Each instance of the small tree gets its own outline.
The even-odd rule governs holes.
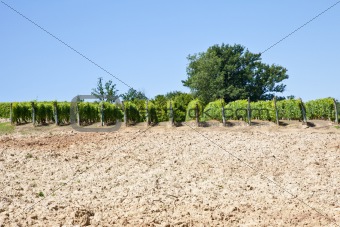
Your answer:
[[[136,89],[130,88],[126,93],[121,95],[121,97],[122,97],[124,101],[133,101],[137,99],[140,100],[148,99],[147,98],[144,92],[135,90]]]
[[[111,103],[115,102],[117,95],[118,90],[116,88],[116,84],[112,84],[114,83],[110,80],[106,82],[104,86],[103,85],[103,79],[101,76],[99,79],[98,77],[97,87],[94,89],[92,89],[92,93],[91,94],[93,95],[101,101],[106,101]]]

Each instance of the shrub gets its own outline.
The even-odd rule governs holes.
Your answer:
[[[146,100],[142,99],[135,99],[132,101],[129,102],[135,105],[134,106],[137,110],[136,115],[137,115],[138,112],[138,117],[136,116],[132,118],[129,120],[131,120],[136,123],[137,122],[145,122],[146,120],[147,113],[146,112]],[[148,109],[149,121],[154,123],[158,122],[158,119],[154,103],[152,101],[148,101]],[[136,110],[129,110],[133,112]],[[130,114],[131,116],[131,113]]]
[[[303,119],[301,108],[302,103],[301,100],[291,99],[287,99],[289,100],[282,100],[277,102],[277,107],[278,111],[279,119],[294,120],[299,120]]]
[[[108,125],[109,124],[115,123],[118,120],[122,120],[123,118],[123,113],[121,109],[119,108],[114,104],[108,102],[104,102],[103,105],[104,122]]]
[[[162,122],[164,121],[168,121],[169,119],[167,103],[167,100],[165,96],[163,95],[157,95],[154,100],[150,101],[154,104],[155,110],[157,117],[158,121]]]
[[[308,120],[309,119],[324,119],[335,120],[335,115],[334,100],[331,98],[326,98],[322,99],[319,99],[310,101],[305,103],[307,115]]]
[[[252,119],[264,120],[271,121],[275,121],[276,119],[274,102],[272,101],[260,101],[256,102],[251,102],[251,113]]]
[[[246,120],[247,118],[247,111],[248,101],[246,100],[238,100],[228,103],[225,107],[225,113],[226,119],[237,120],[241,119]]]
[[[198,108],[198,114],[199,118],[201,118],[203,114],[203,102],[198,99],[197,99],[190,101],[190,102],[187,107],[186,114],[186,121],[195,120],[195,116],[196,104]]]
[[[126,112],[127,118],[128,123],[136,123],[140,121],[140,114],[136,106],[133,102],[127,101],[129,102],[124,102],[124,107]]]
[[[66,124],[70,123],[70,103],[66,102],[58,102],[57,105],[58,122],[60,124]]]
[[[80,122],[80,124],[84,124],[87,125],[95,123],[100,121],[98,106],[98,103],[80,102],[79,104],[78,102],[78,107]]]
[[[17,123],[18,124],[22,123],[26,123],[32,120],[32,110],[31,103],[27,102],[23,102],[19,103],[13,103],[13,116],[12,121]]]
[[[170,107],[170,101],[172,106],[173,112],[173,116],[174,122],[181,122],[185,121],[186,117],[186,112],[188,104],[193,100],[192,95],[184,93],[179,93],[181,94],[175,95],[173,99],[167,101],[167,109],[171,108]],[[168,116],[170,117],[170,112],[168,112]]]
[[[139,118],[138,122],[142,122],[146,121],[146,100],[142,99],[135,99],[132,101],[131,102],[135,104],[136,108],[137,109],[139,114]]]
[[[0,103],[0,118],[10,118],[10,103]]]
[[[53,120],[54,119],[53,112],[53,104],[48,102],[43,103],[41,102],[37,103],[34,103],[35,113],[35,117],[38,124],[44,124]]]
[[[208,105],[204,108],[204,112],[202,118],[203,121],[214,120],[222,121],[222,106],[224,102],[225,101],[220,100],[216,100],[216,101],[211,102],[207,104]]]
[[[157,123],[159,121],[158,118],[156,108],[154,104],[155,103],[149,102],[148,103],[149,121],[153,123]]]

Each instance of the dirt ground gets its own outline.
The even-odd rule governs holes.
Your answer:
[[[278,127],[273,124],[254,123],[251,127],[240,124],[232,127],[203,127],[185,126],[170,128],[164,125],[148,128],[144,125],[125,128],[113,133],[82,133],[75,131],[69,126],[59,127],[54,126],[34,127],[30,125],[17,126],[14,133],[0,135],[0,226],[187,226],[340,226],[340,131],[328,122],[318,121],[305,126],[298,122],[282,122],[282,126]]]

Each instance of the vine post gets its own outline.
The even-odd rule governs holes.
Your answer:
[[[302,113],[303,117],[303,124],[307,124],[306,110],[303,102],[301,98],[298,100],[300,100]]]
[[[53,104],[54,108],[54,112],[55,124],[58,126],[59,125],[58,118],[57,106],[57,102],[54,102]]]
[[[146,100],[146,109],[145,107],[146,113],[146,125],[149,126],[150,125],[150,121],[148,107],[148,100]]]
[[[197,126],[199,126],[199,110],[197,102],[196,104],[195,111],[195,115]]]
[[[35,109],[34,102],[31,102],[32,112],[32,121],[34,127],[35,125]]]
[[[247,110],[248,124],[250,127],[251,123],[251,114],[250,101],[250,97],[248,97],[248,103]]]
[[[275,95],[273,99],[274,103],[275,113],[276,119],[276,123],[279,127],[279,119],[277,107],[277,99]]]
[[[129,125],[127,123],[127,113],[124,103],[124,101],[122,101],[122,109],[123,107],[124,118],[123,118],[125,126]]]
[[[339,121],[338,116],[339,116],[338,113],[339,115],[337,107],[337,103],[335,99],[333,99],[334,103],[335,113],[335,123],[338,124],[339,124]]]
[[[80,125],[80,115],[79,110],[78,103],[76,103],[76,107],[77,119],[77,123],[79,127]]]
[[[12,125],[13,123],[13,105],[14,104],[10,103],[10,121]]]
[[[173,126],[174,124],[174,119],[173,112],[172,103],[170,99],[170,109],[169,107],[170,111],[170,115],[169,119],[170,123],[170,126]]]
[[[101,126],[104,126],[104,109],[103,102],[101,102],[101,108],[100,106],[101,110],[100,108],[101,114]]]
[[[226,126],[225,112],[224,105],[223,101],[221,99],[222,106],[221,111],[222,109],[222,120],[223,126]]]

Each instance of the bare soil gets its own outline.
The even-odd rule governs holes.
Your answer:
[[[330,122],[316,121],[304,126],[301,122],[283,122],[280,127],[270,123],[255,121],[251,127],[235,122],[229,122],[234,127],[196,127],[192,124],[171,128],[163,124],[149,128],[142,124],[122,129],[112,133],[82,133],[74,131],[70,126],[57,127],[53,126],[33,127],[29,125],[17,126],[14,134],[0,135],[0,226],[192,226],[340,226],[340,129],[336,129]]]

